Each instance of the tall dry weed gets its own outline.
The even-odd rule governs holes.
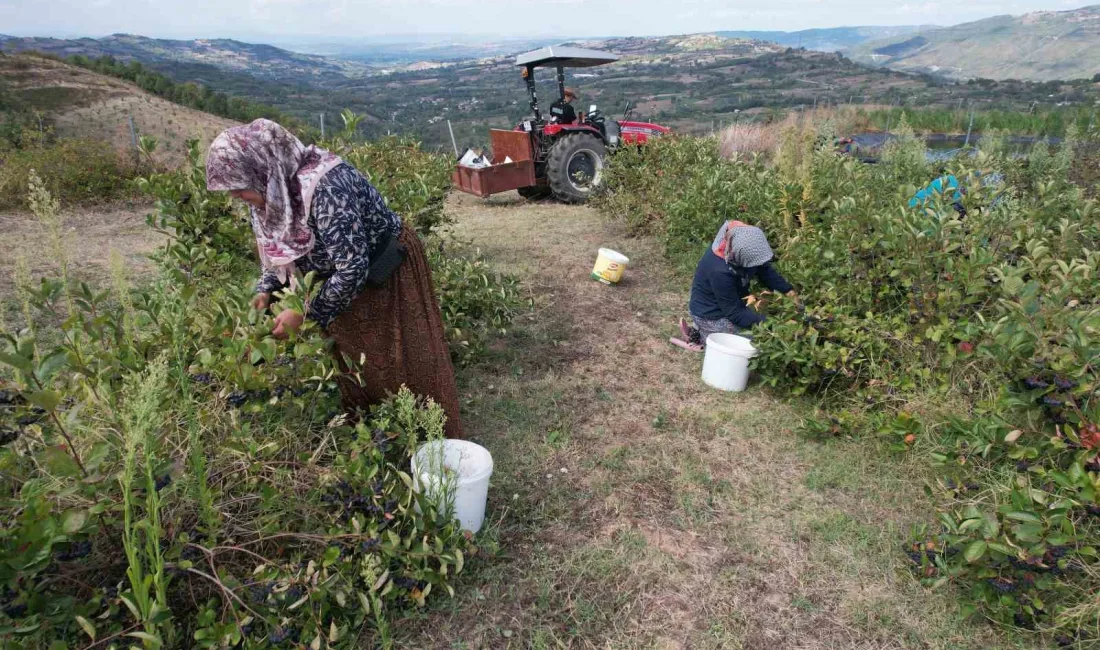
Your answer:
[[[724,128],[719,135],[719,151],[722,158],[733,159],[743,156],[761,153],[770,154],[774,152],[778,144],[777,132],[772,125],[749,123],[737,123]]]

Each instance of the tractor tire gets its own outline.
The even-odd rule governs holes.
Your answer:
[[[594,189],[602,182],[602,172],[606,155],[606,148],[602,141],[588,133],[574,133],[560,139],[552,146],[547,162],[547,174],[551,191],[558,200],[568,203],[582,203],[590,198]]]
[[[519,188],[517,191],[521,197],[529,201],[537,201],[547,198],[551,195],[551,191],[549,187],[545,185],[536,185],[534,186]]]

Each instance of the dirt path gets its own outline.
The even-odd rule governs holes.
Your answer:
[[[918,467],[884,457],[855,442],[816,444],[795,437],[799,408],[773,399],[760,389],[729,396],[705,388],[698,379],[701,358],[666,344],[686,301],[686,283],[670,275],[654,243],[628,237],[588,208],[524,203],[512,195],[483,201],[461,196],[450,200],[460,236],[473,242],[501,268],[526,277],[536,307],[478,368],[461,373],[468,429],[496,458],[488,527],[480,554],[458,587],[459,595],[396,625],[399,648],[978,648],[1013,647],[983,624],[961,622],[951,594],[925,592],[909,575],[899,548],[911,526],[926,520]],[[624,286],[608,288],[587,278],[597,246],[621,249],[633,260]]]

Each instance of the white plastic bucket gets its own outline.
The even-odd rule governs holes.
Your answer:
[[[747,338],[733,334],[715,333],[707,337],[702,374],[702,378],[705,383],[720,390],[736,392],[744,391],[749,377],[749,362],[758,352]]]
[[[599,248],[597,259],[592,272],[591,277],[605,284],[616,284],[620,282],[625,271],[629,263],[629,258],[619,252],[605,248]]]
[[[431,497],[444,499],[443,507],[453,506],[454,513],[463,529],[475,533],[481,528],[484,519],[489,483],[494,467],[493,460],[488,450],[472,442],[448,439],[429,442],[421,446],[412,457],[411,465],[415,488]]]

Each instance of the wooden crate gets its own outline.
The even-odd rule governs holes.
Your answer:
[[[490,131],[493,155],[493,166],[477,169],[457,165],[452,177],[453,185],[462,191],[484,198],[496,193],[532,186],[536,184],[533,154],[530,135],[525,132],[494,129]],[[511,158],[512,162],[502,162],[507,158]]]

